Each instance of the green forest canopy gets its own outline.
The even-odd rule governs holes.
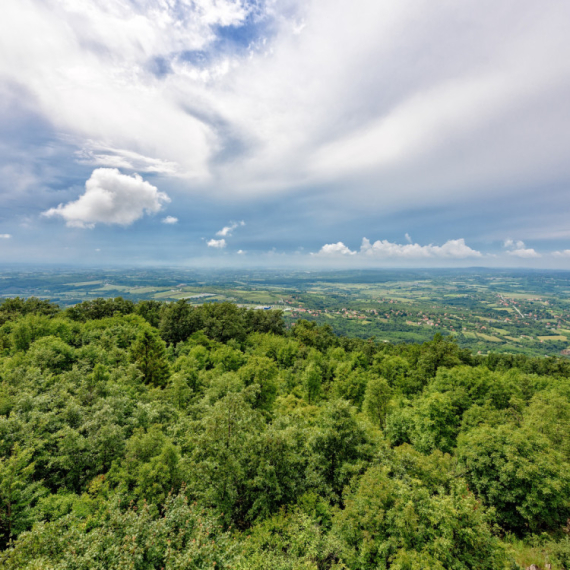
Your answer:
[[[570,568],[570,360],[494,354],[474,355],[439,335],[424,344],[397,345],[335,336],[329,327],[301,320],[287,331],[279,311],[246,310],[225,302],[194,307],[183,301],[168,303],[97,298],[64,310],[47,301],[15,298],[0,304],[0,567],[8,569],[305,569],[445,569],[512,570],[531,563],[551,563],[553,569]]]

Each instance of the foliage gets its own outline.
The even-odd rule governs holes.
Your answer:
[[[567,435],[570,425],[570,374],[564,360],[498,356],[478,357],[463,350],[450,338],[438,336],[423,344],[398,345],[335,336],[331,328],[303,319],[288,330],[279,311],[249,310],[225,302],[194,306],[186,301],[166,303],[117,299],[87,301],[63,311],[47,301],[14,299],[0,304],[0,566],[10,569],[165,568],[314,569],[496,569],[516,567],[540,537],[540,551],[561,568],[568,565],[568,544],[563,528],[570,515],[570,452]]]
[[[499,521],[505,528],[522,533],[529,527],[532,531],[554,529],[561,526],[570,516],[570,466],[556,450],[549,449],[548,440],[543,436],[525,427],[519,428],[513,425],[503,425],[495,427],[477,427],[461,437],[458,449],[458,459],[465,468],[467,479],[485,502],[496,508]]]

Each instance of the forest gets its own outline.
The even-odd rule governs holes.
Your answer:
[[[302,319],[288,325],[278,310],[254,310],[226,302],[193,305],[184,299],[172,302],[115,298],[89,300],[64,308],[46,300],[16,297],[0,303],[0,567],[7,570],[211,569],[334,570],[486,570],[537,567],[570,570],[570,359],[498,353],[477,354],[438,333],[426,342],[401,344],[335,335],[331,326]]]

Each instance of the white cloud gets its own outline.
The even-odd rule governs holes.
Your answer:
[[[178,223],[178,218],[172,216],[168,216],[162,219],[162,223],[166,224],[170,224],[170,225]]]
[[[410,233],[405,233],[405,237],[407,242],[411,244],[412,242],[413,244],[413,241],[410,235],[408,234]]]
[[[97,223],[122,225],[126,226],[141,218],[145,213],[150,214],[160,211],[164,203],[171,201],[169,197],[137,174],[130,176],[121,174],[118,169],[100,168],[93,171],[90,178],[85,184],[85,193],[76,200],[66,204],[62,204],[43,213],[47,217],[62,217],[70,227],[93,228]]]
[[[237,254],[240,255],[245,255],[246,252],[245,251],[240,249],[240,250],[237,251]]]
[[[356,255],[357,252],[351,250],[342,242],[336,242],[338,243],[328,244],[324,245],[321,249],[316,255],[330,256],[331,255]]]
[[[507,254],[513,256],[521,258],[537,258],[542,256],[532,248],[526,248],[524,249],[515,249],[507,252]]]
[[[385,257],[414,258],[450,258],[459,259],[471,257],[482,257],[481,252],[473,249],[466,245],[464,239],[449,240],[441,246],[433,245],[421,245],[416,243],[402,244],[393,243],[386,240],[378,240],[372,244],[367,238],[363,238],[360,253],[368,256]]]
[[[509,238],[504,241],[503,246],[503,247],[511,249],[524,249],[525,245],[523,241],[521,240],[514,240],[510,238]]]
[[[553,256],[558,257],[566,258],[570,257],[570,249],[565,249],[567,250],[559,251],[554,251],[552,254]]]
[[[525,244],[522,240],[514,240],[509,238],[504,241],[503,246],[508,250],[507,254],[515,257],[524,258],[537,258],[542,256],[532,248],[527,248]]]
[[[328,244],[324,245],[316,255],[325,256],[335,255],[352,256],[356,255],[377,258],[404,258],[411,259],[434,258],[441,258],[460,259],[472,257],[482,257],[481,252],[473,249],[466,245],[464,239],[449,240],[441,246],[431,245],[432,244],[423,246],[417,243],[409,244],[399,244],[390,242],[387,240],[379,240],[372,243],[367,238],[363,238],[361,247],[359,252],[350,250],[344,243]]]
[[[242,222],[230,222],[230,225],[226,226],[216,233],[216,235],[224,237],[231,237],[234,230],[241,226],[245,226],[245,221],[240,221]]]
[[[243,0],[3,0],[0,22],[0,83],[18,84],[31,102],[26,113],[74,142],[80,164],[159,174],[162,180],[175,178],[176,188],[220,201],[283,192],[308,198],[289,206],[326,221],[333,209],[338,220],[359,220],[359,214],[388,216],[395,210],[410,210],[439,219],[421,208],[452,212],[458,201],[474,227],[507,226],[502,218],[519,214],[526,206],[519,194],[534,188],[564,187],[570,179],[570,118],[569,107],[570,59],[559,56],[570,51],[570,36],[563,24],[570,19],[570,3],[558,0],[485,2],[442,3],[436,11],[428,0],[357,0],[353,3],[322,0],[247,2]],[[40,187],[47,179],[36,167],[23,170],[12,159],[7,174],[0,164],[0,190],[15,194],[18,187],[29,189],[25,204],[43,204]],[[266,10],[258,20],[262,34],[247,48],[219,39],[217,27],[248,22],[252,10]],[[74,172],[52,159],[50,144],[38,162],[49,166],[53,189]],[[492,191],[497,214],[480,224],[480,217]],[[544,210],[564,212],[562,191],[556,199],[542,201]],[[62,208],[58,213],[71,224],[89,226],[96,222],[64,217]],[[545,227],[546,216],[533,215],[532,224]],[[498,10],[496,18],[489,18],[490,5]],[[523,248],[513,248],[511,255],[521,257]],[[413,249],[399,251],[395,256],[412,255]]]
[[[225,239],[221,239],[217,240],[215,239],[211,239],[207,242],[207,246],[210,247],[214,248],[221,249],[225,248],[227,244]]]
[[[495,189],[570,175],[566,154],[570,133],[565,92],[570,74],[570,59],[558,57],[570,49],[570,39],[560,22],[569,21],[570,4],[555,0],[502,2],[500,20],[489,18],[486,3],[467,0],[458,8],[451,2],[436,9],[426,0],[357,0],[356,4],[321,0],[256,3],[239,0],[201,0],[116,2],[103,0],[3,0],[0,27],[0,76],[23,85],[37,101],[37,110],[59,131],[86,142],[79,159],[92,164],[171,174],[207,184],[210,190],[239,194],[301,188],[308,183],[338,181],[351,188],[350,203],[372,203],[354,200],[356,196],[408,208],[410,198],[430,204]],[[260,17],[273,18],[272,32],[241,53],[214,50],[217,26],[241,25],[254,10],[266,10]],[[227,152],[227,159],[213,160],[233,146],[240,149],[240,161]],[[206,50],[208,57],[198,62],[186,55]]]
[[[0,239],[9,239],[13,236],[10,234],[0,234]]]

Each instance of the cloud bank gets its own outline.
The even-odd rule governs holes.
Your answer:
[[[50,209],[42,213],[46,217],[62,217],[70,227],[93,228],[97,223],[127,226],[139,219],[146,213],[151,214],[159,212],[162,208],[164,203],[170,202],[168,195],[162,192],[137,174],[131,176],[120,173],[118,169],[110,168],[100,168],[95,170],[85,184],[85,193],[76,200]]]
[[[359,251],[352,251],[342,242],[324,245],[316,255],[321,256],[365,256],[371,258],[392,258],[415,259],[437,258],[462,259],[473,257],[482,257],[482,253],[467,246],[464,239],[449,240],[441,246],[433,245],[421,245],[417,243],[398,244],[383,240],[379,240],[372,243],[364,237]]]

